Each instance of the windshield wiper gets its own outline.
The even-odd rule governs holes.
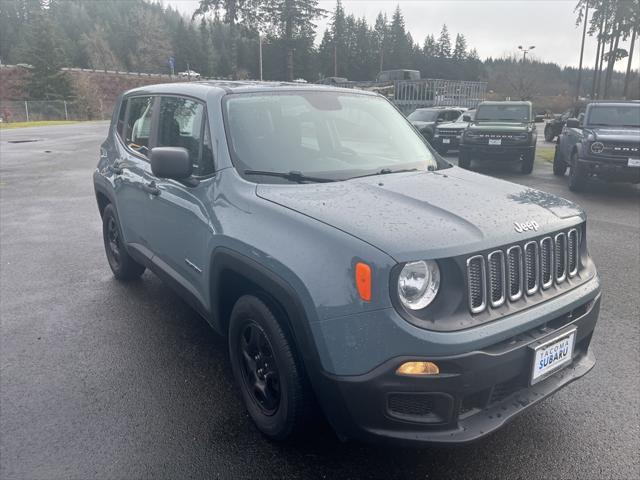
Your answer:
[[[299,171],[279,172],[272,171],[250,170],[244,170],[244,174],[249,175],[257,175],[270,176],[282,178],[300,183],[305,182],[314,182],[321,183],[334,182],[337,180],[322,177],[318,177],[308,176]]]
[[[375,172],[351,177],[350,179],[356,178],[360,178],[379,175],[383,175],[396,173],[411,172],[418,171],[418,168],[406,169],[401,169],[393,170],[389,168],[383,168]],[[434,171],[436,167],[429,166],[427,171]]]

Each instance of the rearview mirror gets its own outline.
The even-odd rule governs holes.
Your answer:
[[[576,118],[569,118],[566,122],[566,127],[571,128],[580,128],[580,123],[578,119]]]
[[[162,178],[166,178],[178,180],[183,180],[192,176],[193,167],[188,152],[185,148],[179,147],[156,147],[151,150],[150,156],[152,173],[156,176]]]
[[[470,115],[463,115],[463,121],[466,122],[471,122],[471,118]]]

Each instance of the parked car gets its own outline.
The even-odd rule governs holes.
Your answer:
[[[457,120],[453,122],[436,125],[434,135],[431,144],[442,156],[452,149],[457,149],[464,130],[468,127],[469,123],[474,120],[475,114],[475,110],[469,110],[459,116]]]
[[[107,260],[117,280],[133,281],[148,268],[165,280],[227,341],[232,372],[251,419],[266,436],[279,441],[303,431],[318,404],[340,437],[400,443],[464,443],[485,436],[546,397],[587,373],[596,362],[589,348],[600,305],[600,281],[586,247],[586,215],[576,205],[547,193],[460,169],[440,159],[391,103],[374,93],[323,86],[247,82],[200,82],[146,86],[126,92],[118,101],[93,177]],[[151,104],[151,130],[143,151],[132,141],[130,132]]]
[[[562,114],[555,117],[545,124],[544,133],[545,141],[552,142],[559,136],[566,122],[570,118],[576,118],[585,112],[586,106],[586,102],[579,102]]]
[[[501,160],[509,162],[521,162],[521,172],[528,175],[532,172],[534,163],[537,137],[537,132],[531,103],[526,101],[518,101],[490,102],[483,102],[478,106],[474,120],[465,130],[459,146],[459,166],[463,168],[469,168],[473,160]],[[470,117],[466,116],[468,121]]]
[[[385,70],[378,73],[376,81],[379,83],[383,83],[396,81],[403,80],[421,80],[421,72],[417,70],[399,69],[394,70]]]
[[[588,104],[584,113],[577,118],[568,119],[560,135],[555,152],[553,168],[554,174],[562,177],[569,167],[569,188],[574,191],[579,191],[585,188],[588,177],[597,177],[609,181],[640,183],[640,103],[633,101],[603,101]]]
[[[408,120],[417,128],[427,141],[432,142],[436,126],[440,124],[454,122],[460,117],[465,109],[454,107],[430,107],[426,108],[418,108],[408,115]]]
[[[333,76],[335,77],[325,77],[317,81],[316,83],[319,84],[329,85],[344,84],[348,83],[348,79],[344,77],[337,77]]]
[[[181,77],[193,79],[198,79],[202,76],[198,72],[188,69],[188,70],[181,72],[178,73],[178,76]]]

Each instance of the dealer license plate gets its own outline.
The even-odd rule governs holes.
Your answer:
[[[445,144],[450,144],[450,139],[446,138],[444,138],[443,140],[442,138],[442,143]]]
[[[531,380],[531,384],[535,384],[551,373],[560,369],[572,362],[572,356],[575,340],[576,331],[575,329],[546,342],[541,345],[535,347],[534,351],[535,353]]]
[[[631,167],[640,167],[640,158],[629,158],[628,161],[628,166]]]
[[[501,139],[489,139],[488,144],[491,145],[501,145]]]

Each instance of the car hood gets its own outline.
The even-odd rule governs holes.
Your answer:
[[[440,125],[436,127],[436,130],[442,129],[451,130],[462,130],[466,129],[468,125],[467,123],[456,122],[453,122],[449,123],[445,123]]]
[[[504,122],[496,122],[482,121],[482,122],[470,124],[469,129],[475,131],[495,131],[497,130],[507,132],[526,132],[528,129],[528,123]]]
[[[629,127],[593,127],[589,129],[597,141],[611,141],[637,143],[640,136],[640,129]]]
[[[398,261],[408,261],[423,258],[442,258],[481,250],[522,240],[530,236],[554,231],[578,223],[584,217],[582,211],[571,202],[544,192],[453,167],[435,172],[411,172],[367,177],[332,183],[298,185],[258,184],[256,192],[259,197],[300,213],[350,234],[382,250]],[[517,232],[513,223],[524,223],[534,221],[540,226],[536,232]]]
[[[415,121],[411,121],[412,125],[419,129],[422,129],[426,127],[430,127],[435,125],[435,122]]]

